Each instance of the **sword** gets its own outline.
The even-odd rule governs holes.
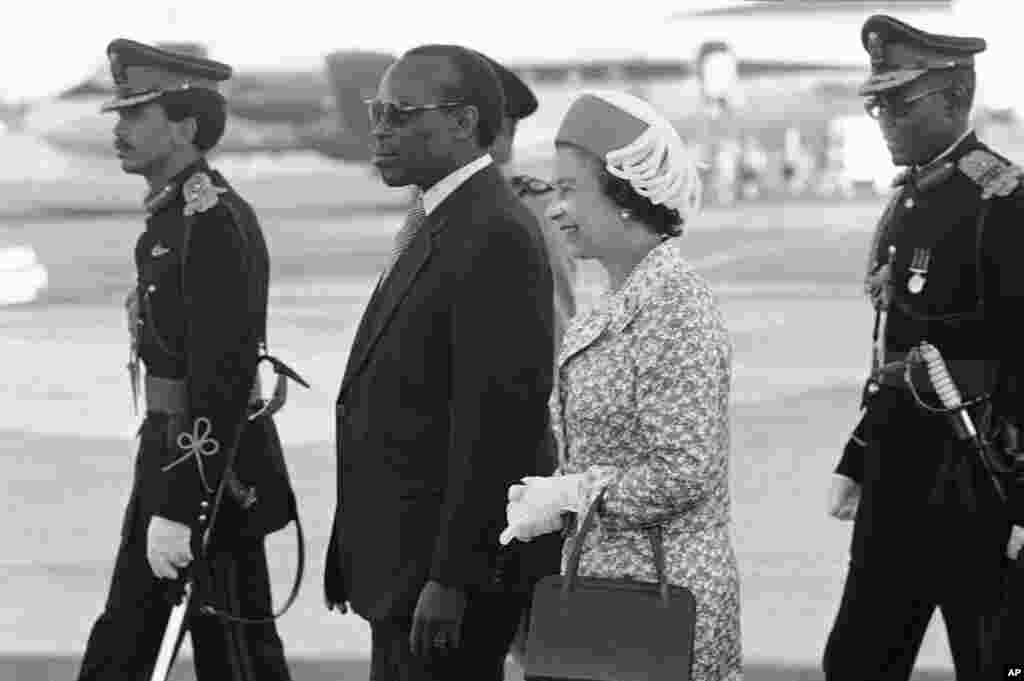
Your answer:
[[[882,283],[882,293],[877,305],[872,335],[871,365],[868,379],[866,383],[862,397],[862,406],[866,404],[869,397],[879,391],[879,378],[885,363],[886,331],[889,302],[886,298],[890,297],[889,290],[891,286],[892,267],[896,250],[894,246],[890,245],[888,251],[887,273],[885,279]]]
[[[192,585],[191,581],[186,581],[184,589],[184,593],[179,603],[174,606],[169,617],[153,671],[150,677],[150,681],[167,681],[170,672],[184,637],[185,631],[184,627],[185,617],[191,603]]]
[[[887,264],[888,270],[887,280],[882,284],[883,290],[881,303],[877,310],[873,341],[874,369],[879,370],[885,365],[885,351],[886,329],[890,294],[888,290],[891,286],[892,268],[896,250],[891,244],[888,249],[888,260]]]
[[[308,388],[309,384],[284,362],[268,355],[262,355],[258,361],[267,361],[271,363],[277,376],[274,394],[264,407],[256,413],[241,419],[236,433],[235,446],[229,455],[218,488],[209,524],[203,533],[201,543],[202,549],[196,556],[206,557],[211,535],[225,492],[232,495],[246,508],[255,502],[255,488],[245,488],[234,474],[234,465],[240,439],[247,423],[259,416],[270,416],[283,408],[287,398],[287,380],[291,379]],[[186,618],[190,607],[193,589],[193,579],[186,579],[182,599],[171,610],[150,681],[167,681],[170,672],[184,637]]]
[[[987,445],[971,417],[938,349],[924,340],[919,346],[918,351],[926,367],[934,389],[944,407],[950,412],[954,420],[954,428],[962,429],[978,454],[984,468],[995,488],[1000,500],[1005,502],[1007,498],[1006,493],[996,474],[991,467],[987,450]]]

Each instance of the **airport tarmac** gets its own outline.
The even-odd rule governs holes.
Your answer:
[[[735,543],[742,573],[742,630],[748,680],[813,679],[842,588],[851,526],[826,517],[825,498],[830,473],[857,413],[860,385],[868,365],[871,313],[859,290],[869,233],[882,206],[880,200],[843,202],[769,202],[708,209],[690,229],[685,241],[689,256],[716,289],[735,344],[732,456],[731,466]],[[127,334],[121,302],[132,281],[131,248],[141,226],[141,215],[0,217],[0,239],[29,241],[49,271],[49,286],[35,303],[0,308],[0,351],[6,359],[0,393],[0,468],[8,519],[0,533],[0,678],[8,668],[26,681],[68,677],[105,596],[130,474],[137,421],[132,412],[126,372]],[[287,648],[296,661],[296,679],[364,678],[370,633],[361,619],[328,613],[322,606],[320,581],[334,495],[333,402],[355,326],[400,217],[398,213],[349,209],[339,200],[331,177],[293,175],[285,183],[234,182],[261,212],[273,259],[269,335],[271,349],[312,381],[311,391],[296,389],[278,421],[298,495],[308,543],[307,578],[297,605],[279,624]],[[944,633],[936,616],[919,657],[918,681],[952,678]],[[296,559],[289,529],[270,538],[275,594],[284,598]],[[580,289],[584,308],[600,292],[601,277],[588,263]],[[293,191],[329,197],[318,210],[304,212]]]

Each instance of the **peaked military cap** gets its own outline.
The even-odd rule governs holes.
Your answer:
[[[512,71],[486,55],[482,53],[478,53],[491,67],[498,77],[505,95],[505,116],[519,120],[531,115],[538,109],[538,102],[534,94],[522,79]]]
[[[226,64],[177,51],[150,46],[131,40],[121,38],[113,41],[107,47],[108,60],[117,91],[115,98],[101,106],[104,112],[147,103],[168,92],[199,88],[218,90],[218,83],[232,77],[232,68]]]
[[[871,76],[860,87],[860,95],[869,95],[907,84],[929,71],[959,68],[974,68],[974,54],[984,51],[987,45],[983,38],[941,35],[925,32],[887,15],[873,15],[866,20],[861,31],[862,45],[871,57]]]

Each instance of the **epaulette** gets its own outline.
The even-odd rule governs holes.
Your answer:
[[[1024,170],[1010,163],[990,152],[982,149],[976,149],[961,158],[958,164],[958,168],[981,188],[982,199],[987,199],[994,196],[1001,197],[1010,195],[1021,185],[1021,181]]]
[[[227,192],[227,188],[215,186],[207,173],[201,171],[194,174],[183,184],[182,190],[185,203],[183,215],[187,216],[204,212],[217,205],[219,201],[218,195]]]

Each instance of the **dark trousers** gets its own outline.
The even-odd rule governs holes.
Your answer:
[[[987,619],[980,602],[972,601],[967,583],[960,594],[943,597],[929,595],[929,589],[920,588],[907,578],[895,579],[891,570],[850,566],[839,610],[824,651],[823,664],[826,681],[905,681],[910,678],[922,640],[935,609],[940,608],[946,627],[957,677],[961,681],[984,680],[982,644]]]
[[[461,646],[450,653],[422,657],[413,654],[410,649],[411,618],[371,622],[372,644],[370,681],[496,681],[503,681],[505,659],[517,630],[523,613],[529,602],[529,593],[514,592],[474,593],[468,594],[461,630]]]
[[[992,663],[996,671],[1002,674],[999,679],[1014,678],[1007,675],[1007,668],[1024,668],[1024,558],[1014,563],[1007,562],[1003,574],[1003,596],[997,616],[994,620],[991,632],[992,636]]]
[[[171,608],[170,591],[177,584],[154,577],[146,559],[145,532],[138,527],[122,540],[116,561],[108,598],[102,613],[93,625],[80,668],[79,681],[129,681],[148,680],[155,662]],[[213,615],[189,615],[187,623],[193,646],[197,681],[290,681],[281,641],[273,624],[246,625],[229,623]],[[271,606],[270,588],[263,541],[240,542],[211,552],[208,575],[212,574],[217,591],[211,595],[208,581],[200,582],[192,602],[212,603],[219,609],[250,618],[268,616]]]

